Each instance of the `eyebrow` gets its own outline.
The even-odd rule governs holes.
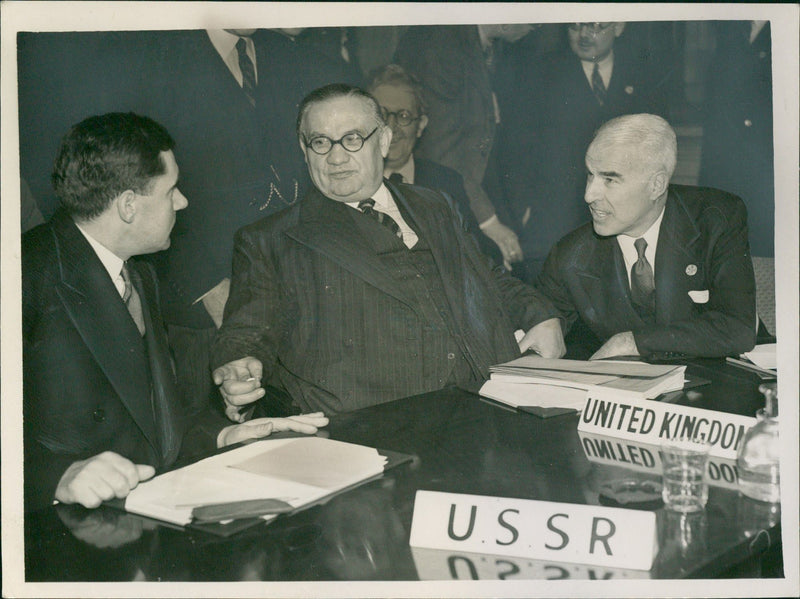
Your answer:
[[[601,171],[597,174],[603,177],[618,178],[623,178],[622,174],[615,171]]]

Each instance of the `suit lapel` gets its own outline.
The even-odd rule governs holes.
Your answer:
[[[597,238],[591,257],[585,268],[575,270],[588,300],[588,312],[592,315],[596,325],[610,332],[629,329],[631,322],[643,324],[632,306],[628,278],[622,253],[614,237]]]
[[[150,382],[147,375],[148,365],[143,342],[138,330],[101,262],[81,233],[67,216],[59,219],[54,229],[58,245],[61,279],[56,290],[75,327],[133,418],[154,448],[158,447],[153,419],[150,408]]]
[[[352,274],[413,308],[413,300],[386,271],[375,246],[353,220],[354,213],[350,207],[324,197],[318,190],[314,189],[308,195],[300,208],[300,222],[285,232],[289,237],[324,255]]]
[[[669,322],[681,317],[681,309],[687,305],[687,291],[696,288],[693,281],[704,281],[703,264],[695,256],[694,246],[700,237],[700,232],[686,210],[677,193],[670,190],[659,234],[655,264],[656,314],[657,322]]]
[[[155,422],[161,444],[162,464],[171,464],[177,459],[182,437],[183,427],[178,410],[178,398],[166,335],[163,326],[158,303],[158,295],[154,277],[148,274],[145,267],[132,260],[129,263],[132,282],[139,293],[142,302],[143,314],[147,332],[145,337],[152,384],[152,401],[156,417]]]

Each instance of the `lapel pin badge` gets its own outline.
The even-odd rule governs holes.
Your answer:
[[[697,266],[693,264],[691,264],[686,267],[685,271],[688,276],[694,276],[697,272]]]
[[[634,87],[629,85],[630,86],[626,86],[624,90],[626,94],[631,95],[634,93]]]

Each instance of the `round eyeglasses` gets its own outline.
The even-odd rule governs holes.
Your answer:
[[[598,34],[608,29],[615,24],[612,22],[596,22],[592,23],[569,23],[568,28],[575,32],[580,32],[584,27],[592,34]]]
[[[326,136],[317,136],[309,140],[304,140],[305,145],[318,155],[327,155],[337,143],[349,152],[357,152],[362,148],[364,144],[378,129],[377,127],[365,137],[356,132],[348,133],[336,141]]]
[[[389,118],[394,117],[396,124],[403,127],[407,126],[421,118],[420,116],[415,117],[407,110],[403,109],[395,112],[391,112],[382,107],[381,111],[384,121],[389,125]]]

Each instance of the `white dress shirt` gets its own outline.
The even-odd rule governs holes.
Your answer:
[[[124,297],[125,284],[121,274],[124,261],[111,251],[96,240],[79,225],[75,224],[88,242],[102,263],[118,290],[120,297]]]
[[[406,246],[410,249],[415,246],[418,241],[418,236],[409,226],[403,218],[391,194],[382,182],[377,191],[371,196],[375,203],[374,209],[390,216],[398,225],[402,234],[402,240]],[[347,205],[354,209],[359,210],[358,206],[359,202],[348,202]]]
[[[643,235],[636,237],[620,234],[616,238],[622,252],[626,267],[629,285],[631,281],[631,271],[633,264],[638,261],[638,253],[633,243],[639,238],[644,238],[647,243],[645,251],[645,257],[651,266],[655,281],[655,258],[660,227],[664,213],[663,208],[661,213],[657,219]]]
[[[220,29],[205,30],[211,42],[240,86],[243,86],[243,77],[239,63],[239,58],[236,45],[241,37]],[[258,82],[258,69],[254,44],[253,40],[247,36],[240,36],[245,40],[246,46],[246,52],[253,64],[256,83]]]
[[[614,57],[613,50],[611,50],[605,58],[596,63],[592,61],[585,61],[581,60],[581,64],[585,75],[591,88],[592,85],[592,74],[594,69],[594,65],[597,64],[599,73],[607,90],[608,88],[613,71]]]

